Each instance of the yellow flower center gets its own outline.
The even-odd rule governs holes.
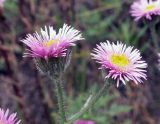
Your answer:
[[[150,11],[154,9],[155,7],[155,5],[153,4],[149,4],[151,5],[147,5],[145,11]]]
[[[53,44],[58,42],[60,40],[57,39],[53,39],[55,40],[50,40],[46,42],[44,42],[44,46],[49,47]]]
[[[129,62],[125,55],[121,54],[123,55],[117,55],[113,54],[112,56],[111,54],[111,62],[112,64],[121,68],[126,66],[130,63]]]

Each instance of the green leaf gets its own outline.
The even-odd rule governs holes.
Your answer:
[[[122,105],[112,104],[108,111],[107,111],[110,116],[114,116],[119,114],[122,113],[129,112],[131,109],[131,107],[126,105]]]

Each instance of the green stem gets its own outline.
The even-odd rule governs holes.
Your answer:
[[[152,27],[151,29],[151,33],[153,40],[154,46],[156,49],[157,51],[159,49],[159,45],[158,45],[156,32],[155,27]]]
[[[156,33],[156,24],[158,23],[157,19],[153,24],[150,25],[151,37],[153,41],[155,49],[156,49],[157,52],[159,49],[158,39]]]
[[[63,89],[62,85],[61,78],[57,79],[55,79],[54,82],[55,88],[55,92],[57,97],[58,105],[59,112],[61,119],[61,123],[59,124],[64,124],[66,120],[65,112],[64,105],[64,100]]]
[[[82,108],[81,108],[79,112],[76,113],[67,119],[67,122],[70,123],[71,123],[76,120],[91,108],[102,95],[103,95],[104,91],[105,91],[109,88],[109,84],[110,85],[108,81],[106,81],[104,85],[96,95],[93,94],[89,96]]]

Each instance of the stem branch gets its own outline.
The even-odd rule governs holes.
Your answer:
[[[93,95],[93,94],[89,96],[82,108],[81,108],[79,112],[76,113],[67,119],[67,122],[70,123],[71,123],[76,120],[91,108],[102,95],[103,95],[104,91],[106,91],[109,87],[109,82],[107,81],[105,81],[104,85],[96,95]]]

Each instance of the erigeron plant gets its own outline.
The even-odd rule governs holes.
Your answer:
[[[124,84],[130,80],[134,81],[137,84],[142,83],[142,79],[146,79],[146,69],[147,65],[145,61],[141,60],[141,56],[139,50],[135,49],[132,47],[128,47],[120,42],[115,43],[110,43],[109,41],[102,43],[95,48],[91,54],[92,58],[96,60],[101,66],[100,68],[108,72],[108,73],[105,77],[105,81],[103,86],[98,93],[92,94],[89,96],[85,103],[80,110],[76,113],[66,118],[66,111],[64,108],[64,102],[65,104],[63,93],[63,84],[61,79],[66,69],[69,64],[71,57],[71,48],[75,45],[76,41],[84,39],[79,31],[65,24],[60,28],[58,33],[54,30],[52,26],[47,27],[43,30],[42,28],[40,33],[28,34],[26,38],[21,41],[28,47],[23,57],[32,57],[38,69],[42,72],[48,75],[53,82],[58,103],[59,114],[61,118],[59,124],[69,124],[73,122],[90,109],[109,87],[112,84],[106,79],[111,78],[116,81],[118,87],[121,82]]]
[[[49,77],[53,82],[55,89],[54,88],[57,97],[59,112],[60,118],[61,116],[61,122],[59,123],[63,124],[67,121],[64,106],[64,98],[62,81],[62,77],[66,69],[69,64],[71,57],[71,47],[74,46],[76,41],[84,39],[79,31],[65,24],[64,24],[62,28],[60,28],[58,33],[54,30],[52,26],[46,27],[45,27],[44,31],[42,28],[40,34],[36,32],[33,35],[29,34],[27,36],[22,42],[28,46],[28,48],[24,54],[24,57],[31,57],[33,58],[38,69],[39,70],[44,73],[48,75]]]

